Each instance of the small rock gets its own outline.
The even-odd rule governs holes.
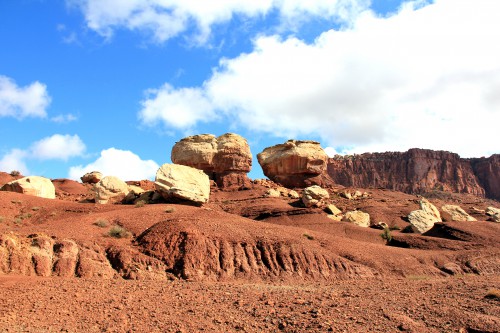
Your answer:
[[[329,195],[328,191],[324,189],[317,185],[313,185],[304,189],[302,197],[302,200],[305,206],[309,208],[315,206],[319,207],[320,206],[324,203],[326,199],[329,199]]]
[[[370,225],[370,215],[367,213],[357,210],[355,211],[351,211],[346,213],[343,220],[357,225],[363,227],[369,227]]]

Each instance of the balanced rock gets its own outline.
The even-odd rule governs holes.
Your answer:
[[[123,181],[117,177],[113,176],[107,176],[103,178],[98,182],[94,185],[95,201],[97,203],[104,204],[108,203],[111,199],[116,200],[120,200],[124,198],[129,192],[129,186]]]
[[[329,195],[328,191],[324,189],[317,185],[313,185],[304,189],[302,196],[302,201],[306,207],[320,206],[324,204],[327,199],[329,199]]]
[[[210,191],[210,181],[208,176],[202,171],[188,166],[172,164],[163,164],[158,170],[156,174],[155,185],[157,191],[166,199],[177,198],[193,202],[197,204],[202,204],[208,202]]]
[[[93,171],[83,175],[80,179],[81,179],[82,183],[86,183],[95,184],[99,182],[103,177],[103,175],[101,172],[97,171]]]
[[[291,188],[296,187],[304,187],[312,185],[318,185],[323,186],[332,184],[331,179],[326,175],[326,171],[328,156],[317,141],[305,141],[289,140],[283,144],[279,144],[265,149],[257,155],[258,161],[262,168],[265,175],[270,179],[275,182]]]
[[[30,176],[12,181],[2,186],[1,190],[6,191],[15,192],[39,197],[51,199],[55,199],[55,188],[53,184],[50,179],[44,177],[36,176]]]
[[[239,135],[231,133],[227,133],[218,137],[211,134],[204,134],[191,136],[183,139],[175,144],[172,150],[171,159],[173,163],[192,167],[203,171],[208,175],[210,179],[215,181],[219,187],[226,189],[233,189],[252,186],[247,174],[251,170],[252,160],[252,155],[247,141]]]
[[[410,223],[412,230],[417,233],[424,233],[432,228],[436,222],[443,222],[440,214],[436,207],[426,199],[422,197],[420,201],[420,210],[416,210],[411,212],[408,216],[408,220]]]
[[[478,221],[473,217],[471,216],[463,210],[460,206],[456,205],[445,205],[441,207],[443,211],[451,215],[452,222],[453,221]]]
[[[355,211],[350,211],[346,213],[343,219],[343,221],[349,222],[357,225],[363,227],[369,227],[370,225],[370,215],[367,213],[357,210]]]

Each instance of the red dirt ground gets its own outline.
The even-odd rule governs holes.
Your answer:
[[[439,224],[426,235],[407,234],[397,230],[392,231],[393,241],[388,244],[380,237],[381,231],[330,220],[321,208],[303,208],[296,199],[263,197],[267,187],[259,185],[250,190],[231,192],[214,190],[208,204],[198,207],[177,203],[167,203],[144,205],[92,204],[92,187],[68,180],[55,180],[57,199],[51,200],[0,191],[0,332],[379,332],[498,332],[500,325],[500,299],[493,296],[500,288],[500,224],[487,221],[488,215],[473,212],[473,208],[500,207],[500,203],[471,196],[434,192],[427,198],[439,208],[446,203],[457,204],[480,221],[476,222],[447,222]],[[404,193],[375,189],[359,189],[370,193],[370,198],[355,200],[344,199],[333,191],[331,201],[343,211],[359,209],[369,213],[373,223],[380,222],[403,229],[409,224],[403,218],[411,211],[418,208],[418,197]],[[110,237],[109,232],[115,225],[124,228],[123,238]],[[151,182],[144,181],[136,183],[148,190],[152,188]],[[0,184],[11,179],[0,172]]]

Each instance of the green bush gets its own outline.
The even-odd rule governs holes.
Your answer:
[[[392,241],[392,237],[391,230],[390,228],[384,228],[383,232],[380,235],[381,238],[385,240],[386,240],[387,243],[390,243]]]
[[[304,235],[303,233],[303,236],[310,240],[314,240],[314,236],[308,235],[310,234],[305,233]]]

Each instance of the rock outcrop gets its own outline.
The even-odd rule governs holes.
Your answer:
[[[328,160],[327,174],[338,184],[352,187],[371,188],[382,188],[400,191],[408,193],[420,194],[435,190],[460,193],[465,193],[500,200],[500,155],[493,155],[488,158],[462,159],[456,154],[444,151],[437,151],[422,149],[411,149],[406,152],[369,153],[351,156],[337,156]]]
[[[204,134],[191,136],[183,139],[175,144],[172,150],[171,159],[173,163],[192,167],[203,171],[223,189],[236,189],[250,187],[252,183],[246,174],[251,170],[252,162],[252,155],[247,141],[239,135],[231,133],[227,133],[218,137],[211,134]]]
[[[99,182],[103,177],[103,175],[101,172],[97,171],[93,171],[83,175],[80,179],[81,179],[82,183],[86,183],[95,184]]]
[[[26,177],[12,181],[2,186],[0,190],[5,191],[15,192],[39,197],[51,199],[55,199],[55,188],[53,184],[50,179],[38,176],[30,176]]]
[[[167,200],[173,198],[177,198],[193,202],[197,204],[202,204],[208,202],[210,193],[210,184],[209,177],[202,171],[188,166],[172,164],[164,164],[157,171],[155,182],[156,190]]]
[[[318,142],[312,141],[305,141],[289,140],[283,144],[279,144],[265,149],[257,155],[258,161],[262,168],[265,175],[273,181],[289,188],[300,187],[305,187],[313,185],[328,186],[334,184],[326,173],[328,157]]]

